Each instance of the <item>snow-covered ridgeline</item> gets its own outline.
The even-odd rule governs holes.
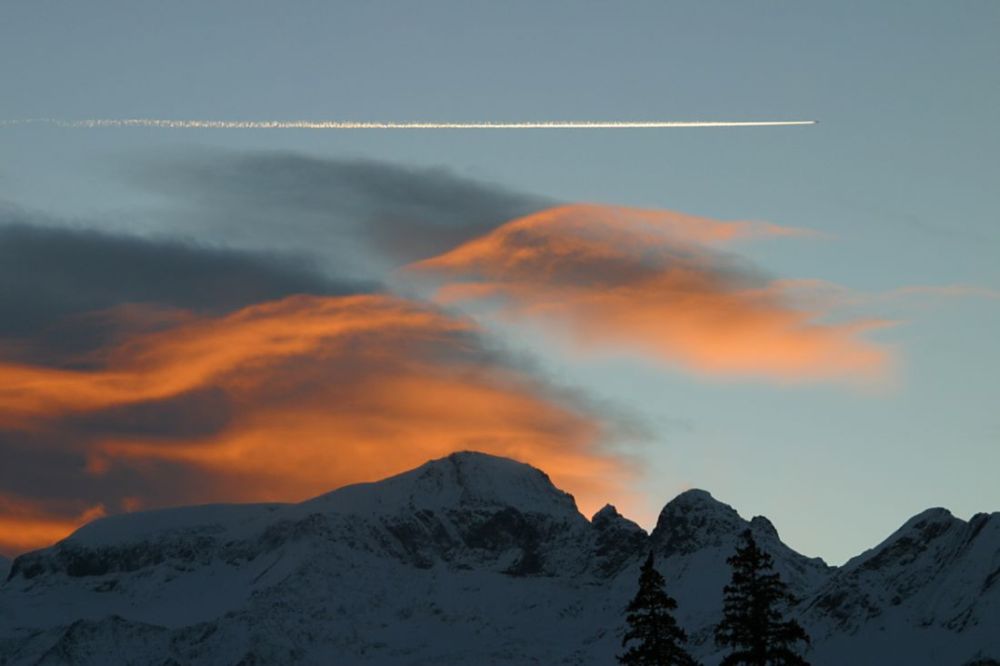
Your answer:
[[[54,547],[17,557],[0,594],[0,664],[56,663],[372,663],[610,663],[619,648],[623,606],[634,592],[639,564],[651,548],[679,604],[678,617],[691,636],[694,653],[711,665],[719,659],[710,639],[729,572],[726,562],[742,529],[750,527],[800,601],[794,611],[815,639],[809,658],[815,664],[883,664],[905,653],[907,664],[961,664],[1000,656],[1000,652],[1000,514],[980,515],[965,523],[940,508],[919,514],[881,544],[837,569],[786,547],[767,518],[747,520],[700,489],[684,492],[665,506],[651,535],[608,506],[589,521],[578,512],[571,496],[554,487],[543,472],[511,460],[466,451],[379,482],[346,487],[300,504],[214,505],[122,515],[94,521]]]

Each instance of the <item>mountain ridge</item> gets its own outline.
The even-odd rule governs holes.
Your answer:
[[[721,612],[721,589],[730,576],[726,562],[742,529],[751,529],[800,603],[791,610],[815,638],[808,658],[815,664],[892,663],[900,640],[911,647],[907,664],[957,664],[1000,656],[1000,639],[988,631],[1000,621],[1000,514],[980,514],[965,522],[938,508],[919,513],[881,543],[837,568],[798,553],[782,543],[775,527],[761,515],[748,520],[703,489],[685,491],[666,504],[649,534],[608,504],[588,520],[544,472],[523,463],[475,452],[458,452],[381,481],[344,487],[298,504],[208,505],[101,518],[54,545],[16,558],[0,590],[0,656],[0,664],[85,663],[329,663],[525,663],[609,663],[619,648],[624,605],[634,592],[639,563],[651,549],[678,605],[677,618],[690,635],[692,651],[709,666],[721,658],[710,637]]]

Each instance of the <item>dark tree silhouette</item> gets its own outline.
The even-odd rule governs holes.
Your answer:
[[[619,663],[629,666],[697,666],[697,662],[681,647],[687,640],[686,634],[678,625],[671,612],[678,607],[676,601],[665,592],[665,582],[663,576],[654,568],[654,556],[651,551],[641,569],[638,592],[627,608],[626,620],[629,626],[621,644],[627,651],[618,657]]]
[[[798,641],[809,643],[809,636],[795,620],[782,619],[781,607],[794,601],[785,584],[773,569],[773,558],[758,547],[749,528],[741,535],[742,543],[727,561],[732,568],[731,583],[724,588],[724,602],[723,619],[714,632],[717,646],[731,648],[731,652],[721,661],[721,666],[809,666],[807,662],[793,649]]]

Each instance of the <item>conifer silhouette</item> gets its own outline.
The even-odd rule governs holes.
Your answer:
[[[741,535],[742,543],[727,561],[732,568],[731,583],[724,588],[724,602],[723,619],[714,632],[716,644],[733,650],[721,661],[721,666],[808,666],[808,662],[795,651],[794,647],[797,642],[809,643],[809,637],[796,620],[783,620],[780,607],[794,600],[779,575],[773,568],[773,558],[758,547],[751,531],[747,529]]]
[[[627,651],[618,657],[618,662],[626,666],[697,666],[697,662],[682,647],[687,640],[686,634],[678,625],[671,612],[677,608],[677,602],[664,591],[665,581],[654,565],[654,556],[651,551],[641,569],[638,592],[628,606],[626,620],[629,626],[621,644]]]

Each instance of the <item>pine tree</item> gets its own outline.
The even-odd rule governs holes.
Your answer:
[[[627,651],[618,657],[619,662],[627,666],[697,666],[697,662],[681,647],[687,640],[686,634],[678,625],[671,612],[677,608],[677,602],[664,591],[665,582],[663,576],[654,568],[654,556],[652,551],[641,568],[638,592],[627,608],[626,620],[629,626],[621,644]]]
[[[733,649],[721,662],[721,666],[808,666],[808,662],[798,655],[793,646],[800,641],[808,644],[810,640],[803,628],[794,620],[783,620],[780,607],[793,601],[786,585],[774,571],[772,556],[758,548],[751,532],[748,528],[741,534],[742,544],[727,561],[732,568],[731,583],[724,588],[724,603],[723,620],[715,629],[716,645]]]

